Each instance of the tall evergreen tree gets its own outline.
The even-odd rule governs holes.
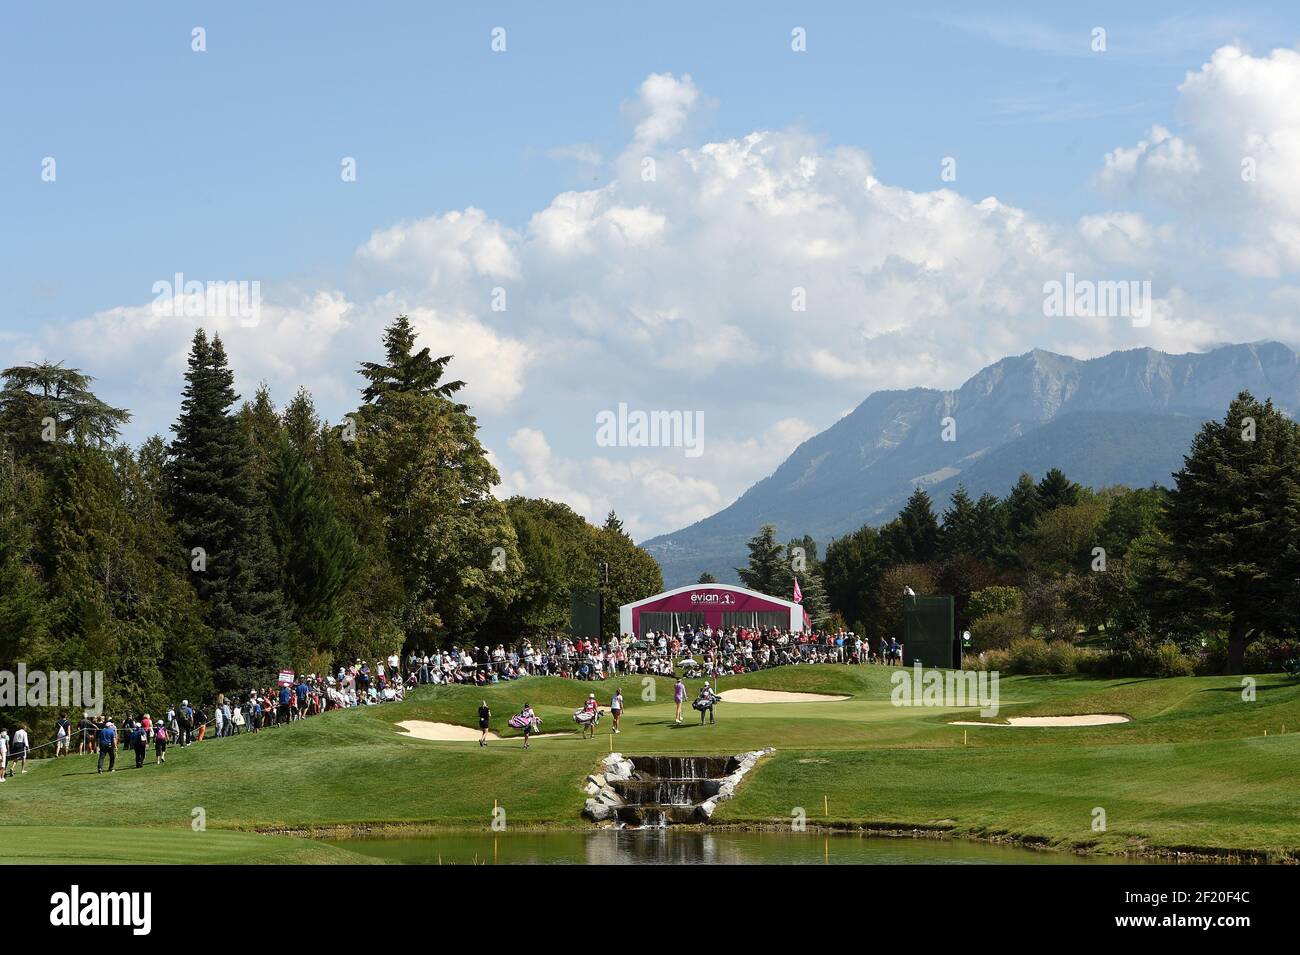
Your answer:
[[[889,552],[876,528],[865,526],[853,533],[834,540],[828,545],[822,565],[829,605],[833,611],[840,613],[853,629],[864,627],[880,612],[880,585],[884,575],[891,563]]]
[[[1300,527],[1290,522],[1300,476],[1300,428],[1274,408],[1271,401],[1261,403],[1246,391],[1234,398],[1223,420],[1207,422],[1194,439],[1182,469],[1174,475],[1175,486],[1168,498],[1164,525],[1176,563],[1172,568],[1185,605],[1193,610],[1206,627],[1228,630],[1227,673],[1241,674],[1248,644],[1264,635],[1277,635],[1295,626],[1288,620],[1300,575],[1292,543]]]
[[[386,363],[362,362],[361,374],[369,383],[363,391],[363,400],[369,404],[375,402],[386,392],[392,391],[436,396],[449,399],[466,384],[462,381],[441,382],[452,355],[433,358],[428,347],[415,351],[416,332],[407,315],[400,315],[385,329],[384,340]],[[465,405],[457,405],[460,411],[466,411]]]
[[[944,511],[942,529],[940,552],[943,557],[948,558],[959,554],[978,556],[987,544],[984,527],[980,526],[980,516],[974,503],[963,485],[959,485],[952,494],[949,507]]]
[[[896,519],[881,529],[881,536],[891,550],[897,563],[928,563],[938,557],[941,532],[928,492],[918,487],[913,492]]]
[[[362,555],[350,530],[340,519],[336,509],[302,452],[287,436],[282,436],[269,477],[270,531],[279,554],[284,595],[296,625],[305,642],[297,662],[305,662],[313,656],[338,652],[344,631],[340,611],[341,599],[360,571]]]
[[[181,408],[167,466],[172,511],[185,549],[191,554],[194,586],[207,605],[208,621],[214,632],[210,648],[214,677],[223,690],[263,684],[285,660],[292,625],[279,588],[281,568],[268,533],[264,496],[252,467],[248,440],[232,410],[238,398],[224,348],[218,337],[209,342],[202,328],[193,337]]]
[[[441,381],[448,358],[431,359],[427,348],[415,352],[415,332],[406,316],[400,316],[385,330],[385,363],[362,363],[362,376],[368,381],[358,413],[355,447],[365,492],[382,512],[389,560],[405,585],[400,618],[408,643],[428,647],[449,633],[474,631],[508,599],[517,578],[494,570],[503,555],[507,565],[517,557],[517,537],[504,507],[490,492],[500,479],[477,437],[477,422],[465,407],[448,399],[463,383]]]
[[[1049,469],[1037,486],[1037,498],[1042,511],[1047,512],[1063,506],[1070,506],[1078,503],[1081,489],[1079,485],[1069,480],[1059,468]]]
[[[777,596],[782,596],[777,590],[789,576],[789,569],[785,559],[785,550],[776,540],[774,524],[764,524],[757,534],[746,543],[749,552],[748,567],[735,569],[743,584],[749,589]]]

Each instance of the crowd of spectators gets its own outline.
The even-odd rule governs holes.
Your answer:
[[[600,641],[558,637],[482,646],[409,653],[406,663],[408,685],[449,683],[485,685],[532,675],[547,675],[584,680],[600,680],[616,676],[637,675],[676,676],[679,672],[713,676],[750,672],[777,666],[826,663],[902,665],[902,645],[894,640],[882,640],[873,648],[868,640],[848,631],[831,632],[817,631],[794,632],[772,628],[687,628],[670,634],[651,631],[639,638],[629,634]]]

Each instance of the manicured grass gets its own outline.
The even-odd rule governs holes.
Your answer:
[[[374,860],[325,843],[306,839],[237,832],[202,832],[129,828],[30,826],[4,826],[0,831],[0,863],[13,864],[337,864],[363,864]]]
[[[777,748],[715,817],[721,823],[789,825],[792,809],[803,806],[811,823],[823,820],[823,795],[835,824],[938,825],[972,835],[1006,834],[1112,853],[1152,847],[1198,847],[1300,854],[1300,814],[1296,813],[1294,770],[1300,750],[1300,685],[1281,677],[1258,677],[1257,702],[1243,702],[1239,677],[1159,680],[1025,677],[1002,679],[999,720],[1011,715],[1124,713],[1132,723],[1090,728],[953,727],[952,719],[980,719],[976,709],[897,707],[890,703],[892,670],[876,667],[800,666],[722,679],[721,693],[738,686],[847,695],[850,700],[824,703],[720,704],[717,726],[702,726],[688,707],[682,727],[672,723],[672,681],[635,678],[594,684],[537,678],[489,687],[422,688],[403,703],[335,713],[259,734],[171,749],[168,764],[96,776],[92,757],[34,761],[29,774],[0,785],[0,857],[134,860],[142,852],[200,862],[242,861],[322,848],[311,842],[258,835],[250,831],[398,824],[486,828],[497,804],[511,826],[581,825],[582,780],[611,748],[607,717],[594,740],[580,739],[570,714],[592,690],[605,708],[616,685],[621,684],[628,708],[612,747],[626,753],[732,753],[771,746]],[[480,750],[476,743],[423,742],[396,731],[395,722],[414,719],[473,725],[480,698],[489,700],[497,730],[528,700],[544,719],[543,732],[569,735],[536,739],[529,751],[510,738]],[[207,847],[194,839],[224,834],[255,841]],[[196,806],[206,811],[207,834],[188,830]],[[1106,831],[1092,830],[1096,807],[1106,810]],[[108,826],[122,838],[81,828]],[[303,861],[336,861],[323,854]]]

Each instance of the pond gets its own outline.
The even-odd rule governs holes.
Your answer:
[[[913,864],[1122,864],[1130,860],[1041,851],[955,839],[873,837],[854,834],[679,830],[661,829],[494,833],[453,833],[405,838],[358,838],[330,842],[354,852],[404,864]]]

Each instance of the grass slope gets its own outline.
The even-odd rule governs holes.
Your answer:
[[[1300,854],[1300,819],[1295,812],[1293,768],[1300,751],[1300,685],[1278,677],[1259,677],[1257,702],[1243,702],[1238,678],[1088,680],[1060,677],[1003,678],[999,717],[1100,712],[1127,714],[1133,723],[1091,728],[967,728],[966,737],[950,720],[980,718],[974,710],[896,707],[890,703],[891,671],[879,667],[787,667],[723,680],[722,691],[738,686],[850,695],[835,703],[721,704],[717,726],[673,725],[670,680],[622,680],[628,710],[614,748],[629,753],[730,753],[770,746],[777,748],[715,817],[720,823],[788,825],[794,807],[804,807],[811,821],[838,824],[938,825],[972,835],[1007,835],[1106,852],[1175,847],[1255,850],[1275,856]],[[255,834],[252,830],[404,824],[484,828],[499,803],[510,826],[579,825],[583,778],[611,748],[606,719],[595,741],[579,739],[569,714],[593,688],[605,707],[617,681],[594,684],[536,678],[489,688],[445,687],[422,689],[400,704],[335,713],[276,730],[172,751],[168,764],[96,776],[92,757],[35,761],[29,774],[0,785],[0,859],[238,862],[261,861],[356,861],[351,854],[304,840]],[[544,719],[543,731],[570,734],[537,740],[527,752],[512,738],[481,750],[476,744],[418,741],[396,730],[396,721],[416,719],[471,725],[480,699],[487,698],[498,730],[527,699]],[[191,812],[199,806],[206,812],[208,833],[190,833]],[[1091,830],[1096,807],[1106,810],[1106,832]]]

